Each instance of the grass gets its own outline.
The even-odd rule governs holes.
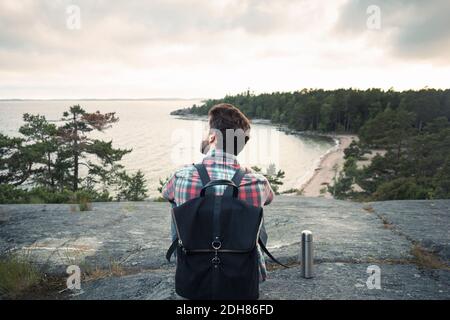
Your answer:
[[[111,261],[108,269],[98,268],[100,267],[91,268],[87,268],[83,273],[83,280],[87,282],[108,277],[115,276],[123,276],[127,274],[126,270],[123,267],[120,263],[113,261]]]
[[[92,209],[92,205],[89,201],[85,200],[80,200],[79,207],[80,211],[91,211]]]
[[[71,212],[86,211],[91,211],[92,209],[92,203],[87,199],[85,199],[83,198],[76,201],[79,203],[71,204],[70,209]]]
[[[31,262],[26,259],[27,258],[12,256],[8,256],[0,261],[0,296],[10,299],[14,299],[19,297],[33,287],[37,285],[42,281],[44,277]]]

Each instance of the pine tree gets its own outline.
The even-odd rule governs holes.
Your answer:
[[[71,107],[68,112],[64,112],[62,120],[66,123],[58,129],[58,135],[64,144],[71,157],[71,169],[72,191],[77,191],[81,182],[79,173],[81,164],[88,168],[88,174],[99,178],[98,182],[108,183],[113,177],[123,167],[118,163],[122,157],[131,151],[131,149],[116,149],[112,147],[112,141],[107,142],[95,139],[89,138],[88,134],[93,131],[103,131],[119,120],[114,113],[109,113],[103,114],[98,111],[94,113],[88,113],[78,105]],[[93,155],[100,163],[91,160]]]

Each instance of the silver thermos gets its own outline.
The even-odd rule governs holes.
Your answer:
[[[301,276],[305,278],[313,278],[313,269],[314,265],[313,260],[314,259],[313,252],[313,239],[312,232],[308,230],[304,230],[301,235],[301,250],[300,254],[301,270]]]

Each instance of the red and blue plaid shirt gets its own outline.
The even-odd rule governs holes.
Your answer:
[[[199,196],[202,186],[202,182],[196,168],[192,165],[188,165],[176,171],[163,188],[162,196],[169,201],[175,206],[179,206],[188,201]],[[262,174],[256,173],[247,168],[243,168],[246,172],[239,186],[239,191],[238,198],[254,206],[260,207],[268,204],[273,200],[274,194],[267,179]],[[224,179],[231,180],[237,169],[241,168],[235,156],[216,149],[211,149],[205,157],[202,162],[206,169],[211,180]],[[258,253],[260,260],[260,273],[262,282],[266,279],[267,272],[263,254],[258,245]],[[216,195],[222,195],[226,186],[213,186]],[[172,238],[176,237],[172,223]]]

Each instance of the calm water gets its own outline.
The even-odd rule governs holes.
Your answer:
[[[150,196],[157,196],[158,178],[163,178],[170,175],[175,169],[183,165],[199,161],[203,157],[199,151],[199,143],[206,126],[206,121],[199,119],[184,119],[168,115],[173,110],[189,106],[200,101],[16,101],[12,102],[0,101],[0,132],[11,136],[18,135],[18,128],[23,124],[22,117],[23,113],[28,113],[45,115],[48,120],[58,120],[69,106],[79,104],[87,111],[115,112],[121,120],[103,133],[96,133],[94,137],[106,140],[112,139],[114,147],[127,148],[132,148],[133,152],[124,157],[122,163],[130,173],[140,169],[145,173],[148,183]],[[333,146],[331,142],[321,139],[313,139],[296,135],[289,135],[264,122],[254,121],[251,133],[251,138],[243,154],[239,156],[241,163],[248,166],[256,165],[266,168],[272,163],[287,173],[282,190],[298,187],[310,177],[322,156]]]

